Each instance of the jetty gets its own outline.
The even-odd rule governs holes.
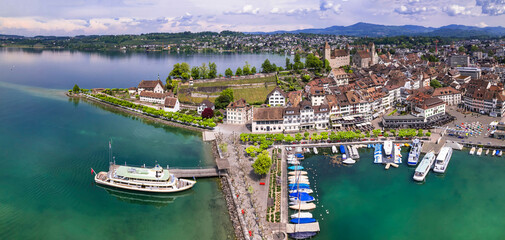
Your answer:
[[[299,224],[287,224],[286,228],[286,232],[288,233],[303,232],[319,232],[320,230],[319,223],[317,222],[313,222],[315,223]]]

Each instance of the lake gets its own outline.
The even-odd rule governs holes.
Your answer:
[[[202,142],[200,134],[140,119],[97,104],[67,98],[63,93],[76,83],[85,88],[104,87],[125,87],[136,86],[141,79],[156,79],[158,72],[164,80],[174,63],[186,61],[193,65],[211,61],[216,62],[220,71],[224,71],[225,66],[237,67],[241,62],[248,62],[258,67],[265,58],[277,59],[278,64],[284,64],[284,56],[260,54],[187,55],[92,53],[61,51],[43,51],[0,48],[0,170],[0,239],[217,239],[233,239],[234,235],[224,199],[217,179],[200,179],[192,190],[177,194],[158,196],[145,195],[102,188],[94,184],[91,168],[97,171],[106,171],[108,167],[108,142],[111,138],[116,162],[152,166],[157,163],[163,166],[180,167],[214,166],[209,144]]]

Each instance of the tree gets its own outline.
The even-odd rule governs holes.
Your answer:
[[[294,59],[294,63],[300,63],[301,62],[301,58],[299,54],[297,53],[296,52]]]
[[[242,71],[244,76],[245,75],[250,75],[251,73],[250,69],[250,65],[246,60],[246,63],[243,68]]]
[[[203,65],[199,67],[200,71],[200,76],[205,79],[207,79],[209,76],[209,70],[206,64],[204,63],[201,64]]]
[[[291,65],[290,60],[291,59],[287,58],[285,60],[285,66],[286,70],[291,70],[292,68],[292,63]]]
[[[296,133],[295,135],[295,139],[297,142],[301,141],[303,137],[302,136],[300,133]]]
[[[442,85],[438,80],[434,79],[430,81],[430,86],[436,89],[437,88],[439,88],[444,87]]]
[[[200,77],[200,73],[199,68],[195,66],[195,68],[194,66],[191,70],[191,75],[193,79],[199,79]]]
[[[256,67],[252,67],[251,71],[251,75],[252,73],[253,75],[257,73]]]
[[[424,136],[423,131],[424,130],[420,129],[419,128],[417,136],[420,137]]]
[[[317,57],[312,54],[308,54],[305,60],[305,67],[307,68],[319,70],[322,69],[323,65],[323,62]]]
[[[225,76],[227,77],[231,77],[233,75],[233,71],[229,68],[228,67],[225,71]]]
[[[310,135],[310,133],[306,131],[305,133],[304,131],[304,136],[306,140],[308,140]]]
[[[304,82],[308,82],[310,79],[310,75],[306,74],[302,76],[302,81]]]
[[[201,118],[205,118],[208,119],[213,117],[214,115],[214,111],[210,108],[205,108],[202,112],[201,116],[203,117]]]
[[[375,137],[377,137],[383,132],[379,129],[374,129],[372,132]]]
[[[220,96],[216,98],[214,102],[216,110],[217,109],[224,109],[228,106],[231,101],[230,97],[226,95],[220,95]]]
[[[324,67],[326,72],[330,72],[332,68],[331,69],[330,63],[326,58],[324,62]]]
[[[230,101],[234,101],[234,95],[233,90],[232,88],[228,88],[224,90],[220,93],[220,95],[224,95],[229,97]]]
[[[212,79],[217,77],[217,65],[213,62],[209,62],[209,69],[208,78],[211,78]]]
[[[75,84],[72,91],[75,93],[79,93],[80,89],[78,85],[76,84]]]
[[[263,175],[267,174],[272,164],[272,162],[270,156],[269,156],[267,151],[263,151],[262,153],[258,155],[257,159],[255,161],[252,165],[253,168],[255,173],[259,175]]]
[[[465,52],[466,50],[466,48],[462,46],[458,48],[458,51],[461,52]]]
[[[262,72],[267,73],[273,72],[272,65],[268,59],[266,59],[261,66],[262,66]]]
[[[239,67],[238,67],[235,73],[235,75],[239,76],[243,75],[242,69]]]
[[[190,67],[188,63],[182,62],[184,63],[178,63],[174,64],[172,71],[169,74],[169,76],[176,77],[180,77],[186,80],[189,79],[190,73]]]

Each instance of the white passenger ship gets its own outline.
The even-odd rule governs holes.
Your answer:
[[[451,147],[443,147],[438,155],[436,159],[435,165],[433,171],[439,173],[445,173],[446,169],[448,164],[451,159],[452,154],[453,150]]]
[[[418,166],[415,170],[415,175],[414,173],[413,179],[417,181],[424,181],[424,180],[430,169],[435,159],[435,155],[433,151],[429,151],[424,157]]]
[[[118,165],[111,163],[108,172],[100,172],[95,175],[95,182],[98,184],[124,189],[136,191],[159,193],[167,193],[184,191],[193,187],[196,181],[177,178],[167,170],[158,165],[158,164],[153,168],[134,167],[123,165]]]

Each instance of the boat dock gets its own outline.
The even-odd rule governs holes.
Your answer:
[[[211,168],[204,168],[184,169],[169,169],[169,172],[178,178],[194,178],[192,177],[198,178],[219,177],[220,175],[220,171],[216,168],[218,167],[215,167]]]
[[[421,152],[425,154],[431,151],[434,151],[435,154],[438,154],[443,146],[445,145],[443,144],[438,144],[430,142],[423,142],[423,143],[422,147]]]
[[[286,231],[287,233],[304,232],[319,232],[320,230],[319,223],[317,222],[313,222],[315,223],[299,224],[287,224],[286,227]]]

